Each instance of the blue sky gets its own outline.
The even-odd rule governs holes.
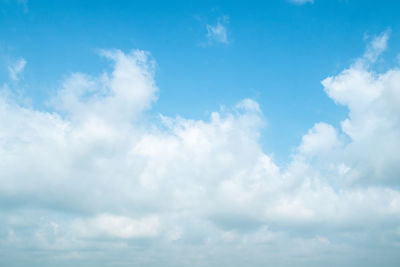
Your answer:
[[[223,264],[235,266],[338,266],[377,266],[397,266],[399,262],[400,218],[399,163],[400,157],[400,89],[399,58],[400,48],[400,1],[331,0],[217,1],[0,1],[0,189],[0,266],[53,266],[55,262],[63,266],[216,266]]]

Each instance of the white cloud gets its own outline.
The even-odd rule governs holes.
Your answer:
[[[17,60],[14,64],[8,67],[10,79],[14,80],[15,81],[19,80],[19,77],[22,73],[25,67],[26,63],[27,63],[25,59],[21,58],[22,59]]]
[[[224,16],[220,18],[219,17],[217,24],[213,25],[207,24],[206,26],[207,30],[207,34],[206,36],[208,40],[208,45],[210,45],[218,43],[227,44],[229,43],[227,30],[227,26],[229,23],[229,18],[228,16]]]
[[[126,53],[118,51],[101,51],[113,63],[113,71],[94,77],[80,73],[73,74],[65,80],[52,102],[56,111],[48,112],[23,107],[5,95],[0,96],[0,199],[0,252],[0,263],[7,265],[11,261],[39,260],[30,264],[55,263],[67,265],[79,262],[89,266],[133,266],[150,266],[162,263],[168,266],[183,266],[195,262],[194,266],[218,266],[222,263],[238,266],[259,266],[268,263],[275,266],[295,265],[300,256],[304,266],[338,263],[342,266],[352,266],[361,259],[378,259],[389,267],[398,259],[398,233],[400,217],[399,167],[400,133],[400,94],[397,86],[400,82],[400,72],[396,68],[380,74],[371,71],[371,63],[356,63],[340,73],[322,81],[326,92],[333,100],[349,109],[349,115],[338,130],[326,123],[317,123],[303,137],[288,166],[278,166],[271,157],[263,152],[258,141],[260,130],[265,124],[259,104],[246,98],[230,110],[213,112],[207,120],[160,116],[158,120],[150,121],[143,114],[157,98],[153,67],[149,54],[142,51]],[[382,45],[372,45],[370,53],[382,53]],[[281,261],[282,257],[288,259],[284,265]]]
[[[384,73],[377,73],[370,69],[371,59],[375,60],[378,55],[386,48],[387,32],[383,34],[373,39],[363,58],[338,75],[327,78],[322,82],[328,95],[336,102],[346,106],[349,110],[349,117],[341,123],[341,129],[351,140],[343,152],[343,158],[347,159],[350,165],[362,167],[359,171],[359,180],[371,179],[389,182],[396,181],[400,170],[397,165],[400,159],[400,154],[396,152],[400,145],[399,137],[400,135],[399,118],[400,111],[399,107],[400,93],[397,85],[400,81],[400,70],[392,69]]]
[[[159,225],[159,221],[157,217],[153,216],[148,217],[137,220],[122,216],[116,216],[108,214],[101,214],[95,217],[85,220],[77,220],[73,225],[74,229],[80,236],[88,238],[100,237],[119,238],[125,239],[141,237],[155,237],[157,234]]]
[[[310,129],[308,133],[302,137],[302,141],[299,147],[300,152],[313,155],[318,153],[331,152],[333,148],[340,145],[337,135],[337,130],[331,126],[325,123],[316,123],[312,129]]]
[[[386,50],[387,46],[387,42],[389,38],[391,31],[390,29],[385,31],[378,36],[374,38],[373,39],[368,46],[366,51],[363,57],[366,60],[372,63],[376,61],[379,56]]]
[[[133,120],[143,111],[150,108],[152,103],[157,99],[157,93],[158,89],[155,84],[153,77],[154,73],[154,62],[148,58],[147,52],[135,50],[128,54],[125,54],[118,50],[114,51],[101,51],[101,55],[112,61],[114,65],[114,71],[110,74],[104,73],[98,77],[90,77],[84,74],[76,73],[70,76],[64,83],[61,90],[58,93],[57,98],[53,100],[53,105],[59,110],[68,114],[71,118],[84,121],[89,119],[94,119],[111,121],[122,120]]]

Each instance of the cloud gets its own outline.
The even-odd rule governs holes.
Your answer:
[[[135,50],[126,55],[117,49],[113,51],[100,51],[101,56],[105,57],[111,61],[114,68],[112,73],[104,73],[98,77],[93,77],[80,73],[75,73],[65,80],[55,99],[51,101],[56,110],[65,113],[70,119],[84,121],[91,119],[112,122],[119,120],[126,121],[132,120],[138,117],[140,113],[150,108],[152,103],[157,100],[157,93],[158,89],[153,78],[154,72],[154,63],[146,52]]]
[[[302,137],[302,141],[299,147],[299,152],[306,154],[317,154],[327,152],[331,152],[334,147],[340,145],[340,141],[338,140],[337,133],[336,129],[330,125],[325,123],[316,123],[313,128],[309,130],[307,134]]]
[[[103,50],[100,54],[110,60],[113,70],[94,76],[77,72],[66,78],[51,102],[54,110],[42,111],[21,105],[5,93],[0,96],[0,249],[0,263],[5,266],[24,265],[42,265],[129,266],[187,266],[217,266],[224,264],[239,266],[263,266],[267,264],[278,266],[338,264],[351,267],[356,263],[373,266],[378,262],[386,266],[395,266],[399,260],[398,247],[400,223],[399,159],[400,139],[400,94],[397,86],[400,82],[400,70],[392,69],[382,73],[374,72],[371,61],[358,60],[347,69],[322,81],[325,91],[333,101],[348,108],[349,114],[338,129],[324,122],[318,122],[305,134],[287,166],[278,166],[270,155],[264,153],[259,142],[261,128],[265,127],[265,118],[257,102],[246,98],[232,108],[213,112],[206,121],[160,115],[149,120],[151,106],[157,99],[158,90],[154,77],[154,62],[148,52],[136,50],[127,53],[117,50]],[[383,53],[381,34],[368,46],[366,54]]]
[[[364,166],[359,171],[359,180],[371,179],[377,182],[396,182],[400,170],[396,165],[400,157],[395,148],[400,147],[398,139],[400,132],[398,115],[400,111],[398,103],[400,99],[399,91],[396,85],[400,80],[400,73],[398,69],[391,69],[383,73],[377,73],[370,69],[371,65],[386,47],[388,35],[387,31],[373,39],[364,56],[347,69],[335,76],[326,78],[322,83],[327,93],[333,100],[349,109],[349,117],[341,123],[341,129],[345,135],[351,139],[342,155],[347,157],[353,166],[356,164]],[[377,155],[385,156],[377,159]]]
[[[387,42],[390,36],[391,30],[389,29],[380,34],[379,36],[374,37],[368,45],[368,46],[363,56],[357,63],[361,65],[365,65],[369,63],[374,63],[382,53],[386,50],[387,46]]]
[[[128,217],[111,215],[107,214],[101,214],[95,217],[85,220],[79,220],[73,223],[75,230],[80,236],[88,238],[105,237],[126,239],[138,237],[152,237],[157,235],[158,228],[159,222],[157,217],[148,217],[137,220],[132,219]]]
[[[227,26],[229,23],[229,18],[228,16],[224,16],[220,18],[219,17],[217,24],[215,25],[206,24],[207,31],[207,35],[206,36],[208,41],[208,45],[216,44],[218,43],[227,44],[229,43],[227,31]]]
[[[312,4],[314,3],[314,0],[287,0],[290,2],[294,4],[301,5],[309,3]]]
[[[9,73],[10,80],[11,79],[15,81],[19,80],[19,77],[22,73],[25,67],[26,63],[27,63],[25,59],[21,58],[22,59],[19,59],[12,65],[8,67]]]

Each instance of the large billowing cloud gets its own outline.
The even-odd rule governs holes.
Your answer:
[[[348,108],[349,113],[339,129],[319,121],[303,137],[288,166],[278,166],[271,157],[263,152],[258,140],[265,119],[256,101],[244,99],[231,109],[212,113],[208,120],[194,120],[178,117],[172,118],[161,115],[151,121],[147,112],[157,97],[158,88],[155,84],[153,64],[148,53],[136,50],[126,54],[118,50],[100,52],[113,63],[113,71],[94,77],[80,73],[73,74],[64,81],[51,103],[53,112],[41,111],[19,104],[5,86],[0,99],[0,262],[2,266],[72,266],[219,266],[227,263],[233,266],[311,266],[332,265],[395,266],[399,262],[400,220],[400,69],[391,69],[383,73],[375,73],[370,67],[386,46],[388,32],[373,40],[364,56],[339,74],[325,79],[322,83],[329,97]]]

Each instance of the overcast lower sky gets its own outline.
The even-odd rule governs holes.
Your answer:
[[[0,2],[0,266],[24,266],[96,267],[127,266],[214,267],[371,266],[400,266],[400,68],[400,3],[396,1],[334,0],[214,1],[4,1]]]

